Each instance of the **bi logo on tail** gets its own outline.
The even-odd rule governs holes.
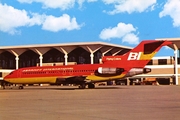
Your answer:
[[[143,52],[130,52],[127,60],[139,60],[141,56],[141,53]]]

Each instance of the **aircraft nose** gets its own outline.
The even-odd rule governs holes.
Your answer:
[[[10,75],[6,75],[3,79],[3,80],[8,82],[10,77]]]
[[[8,77],[7,76],[7,75],[2,79],[6,81]]]

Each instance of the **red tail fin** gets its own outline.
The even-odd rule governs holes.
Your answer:
[[[110,64],[116,64],[118,66],[123,67],[134,68],[132,67],[139,68],[143,68],[152,58],[160,49],[163,45],[164,46],[171,44],[171,42],[167,41],[161,41],[149,40],[145,40],[147,41],[142,41],[140,44],[130,51],[124,55],[120,56],[104,56],[102,60],[102,62]]]

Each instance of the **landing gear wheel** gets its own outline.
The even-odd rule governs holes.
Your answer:
[[[95,88],[95,85],[93,83],[89,83],[88,86],[88,88]]]
[[[2,88],[5,89],[6,89],[5,85],[3,85]]]
[[[7,88],[5,86],[5,84],[4,81],[1,85],[3,89]]]
[[[24,87],[23,86],[19,86],[19,89],[24,89]]]
[[[85,84],[81,84],[79,87],[79,89],[85,89],[86,85]]]

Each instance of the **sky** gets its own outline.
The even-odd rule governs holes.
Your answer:
[[[89,42],[98,41],[121,45],[130,47],[134,47],[139,44],[143,40],[152,40],[160,38],[176,38],[180,37],[180,0],[0,0],[0,46],[12,46],[21,45],[42,44],[46,44],[84,42]],[[173,50],[167,47],[163,47],[157,55],[158,56],[174,56]]]

